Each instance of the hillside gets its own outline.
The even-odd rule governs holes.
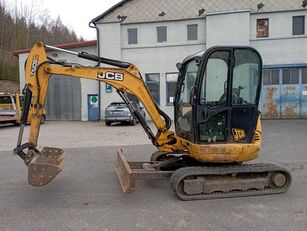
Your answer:
[[[12,55],[12,51],[22,49],[29,48],[37,41],[43,41],[49,44],[54,44],[78,41],[82,40],[82,38],[77,38],[75,32],[71,30],[64,25],[59,17],[56,19],[51,19],[46,10],[37,9],[35,6],[24,6],[24,5],[13,7],[7,6],[3,0],[0,0],[0,80],[7,80],[18,81],[18,59]]]

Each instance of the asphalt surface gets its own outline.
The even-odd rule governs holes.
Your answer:
[[[2,142],[7,131],[14,130],[16,134],[18,128],[8,127],[0,127],[0,140],[2,149],[0,149],[0,230],[120,230],[196,230],[232,230],[236,231],[255,230],[287,230],[303,231],[307,230],[307,138],[307,120],[287,120],[282,121],[263,121],[264,138],[262,154],[255,162],[271,162],[280,164],[291,171],[293,178],[292,186],[287,193],[278,195],[199,201],[181,201],[174,195],[167,180],[159,181],[138,181],[136,193],[126,194],[121,191],[114,168],[115,152],[118,148],[122,148],[128,160],[149,160],[150,154],[156,150],[152,145],[103,146],[98,140],[96,148],[89,145],[85,147],[65,148],[66,156],[64,171],[49,185],[39,188],[32,187],[27,184],[27,169],[20,159],[9,151]],[[107,129],[121,130],[130,135],[130,130],[137,132],[142,129],[138,126],[134,127],[115,126]],[[143,137],[122,135],[118,139],[125,143],[130,140],[147,139],[144,133]],[[66,123],[61,123],[59,130],[70,130]],[[102,130],[107,128],[96,126],[96,130]],[[71,142],[67,137],[67,146]],[[49,142],[42,139],[43,144]],[[66,143],[65,139],[58,143]],[[81,126],[88,127],[84,122]]]

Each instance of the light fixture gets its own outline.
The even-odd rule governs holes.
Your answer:
[[[203,8],[201,9],[200,9],[198,13],[200,14],[197,16],[201,16],[205,13],[205,9]]]
[[[302,7],[305,8],[307,5],[307,0],[304,0],[302,3]]]
[[[158,15],[161,17],[165,16],[167,14],[163,11]]]
[[[262,2],[257,5],[258,11],[264,7],[264,4]]]
[[[128,17],[126,16],[124,16],[118,15],[117,18],[119,20],[122,22],[126,20],[125,19]]]

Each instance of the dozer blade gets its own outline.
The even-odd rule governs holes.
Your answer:
[[[116,168],[116,172],[118,176],[121,185],[124,192],[132,192],[135,190],[136,184],[136,180],[138,179],[149,180],[153,180],[169,178],[173,172],[174,171],[161,171],[157,170],[153,167],[152,162],[127,161],[127,160],[123,154],[122,150],[118,150],[117,153]]]
[[[39,154],[35,155],[31,161],[28,166],[28,183],[33,186],[42,186],[47,184],[53,180],[62,170],[64,166],[64,161],[65,155],[63,150],[58,148],[46,147],[44,147]]]
[[[134,178],[133,172],[128,162],[124,156],[122,152],[122,150],[118,150],[117,153],[116,168],[116,172],[118,176],[118,178],[124,192],[133,192],[135,188],[135,176]]]

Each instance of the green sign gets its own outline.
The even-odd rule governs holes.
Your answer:
[[[96,96],[92,96],[91,98],[91,102],[94,103],[96,103],[98,100]]]

